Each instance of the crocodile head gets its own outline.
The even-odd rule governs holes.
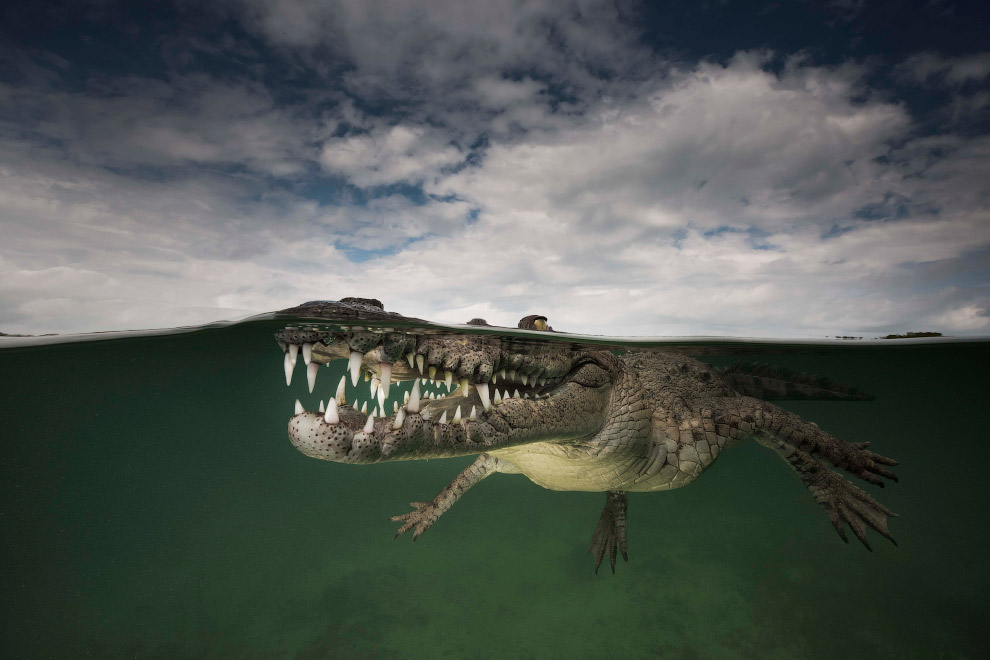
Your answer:
[[[336,462],[357,463],[467,455],[536,442],[571,443],[595,434],[603,425],[619,366],[616,358],[608,351],[587,350],[564,341],[552,341],[552,330],[542,315],[527,316],[518,323],[520,328],[548,333],[546,342],[491,334],[455,333],[431,334],[416,328],[381,327],[422,322],[385,311],[377,300],[346,298],[340,301],[307,303],[279,314],[332,319],[335,324],[347,323],[339,331],[288,327],[275,335],[283,351],[288,383],[297,354],[303,355],[311,383],[322,364],[338,359],[348,359],[348,374],[355,385],[369,373],[373,387],[380,387],[387,398],[391,383],[415,380],[408,401],[392,415],[376,417],[339,403],[339,396],[329,401],[325,412],[305,411],[299,404],[287,427],[292,444],[307,456]],[[420,385],[431,380],[445,382],[450,395],[439,399],[425,399]],[[481,319],[473,319],[470,325],[489,326]]]

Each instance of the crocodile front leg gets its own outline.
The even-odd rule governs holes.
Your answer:
[[[409,503],[414,507],[414,511],[404,514],[391,517],[392,522],[404,522],[395,535],[395,539],[410,529],[414,529],[412,538],[413,542],[427,529],[463,495],[469,488],[478,483],[493,472],[498,471],[500,460],[483,452],[472,464],[466,468],[432,500],[428,503],[420,502]]]
[[[628,562],[626,539],[626,524],[627,496],[625,492],[619,491],[607,491],[606,503],[594,532],[588,552],[594,552],[595,562],[595,573],[597,574],[601,563],[606,551],[610,554],[611,571],[614,575],[617,555],[617,551],[621,553],[624,560]]]

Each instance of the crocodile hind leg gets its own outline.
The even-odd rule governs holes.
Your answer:
[[[610,556],[611,572],[615,574],[615,568],[617,552],[621,552],[624,560],[628,562],[626,539],[626,524],[627,496],[625,492],[619,491],[607,491],[606,503],[594,532],[588,552],[594,552],[595,562],[595,573],[597,574],[606,551]]]
[[[869,442],[846,443],[795,414],[764,401],[747,397],[712,400],[713,408],[701,410],[704,424],[712,423],[718,436],[730,439],[752,436],[763,445],[774,450],[791,465],[825,511],[840,537],[848,542],[843,525],[847,525],[867,549],[871,550],[866,535],[867,526],[871,527],[893,543],[886,519],[897,515],[877,502],[868,494],[822,463],[820,457],[870,483],[883,487],[881,476],[896,482],[898,477],[885,466],[895,466],[896,461],[868,450]]]
[[[391,521],[404,523],[395,534],[396,539],[402,534],[409,530],[414,529],[412,540],[414,541],[457,501],[463,493],[498,469],[500,460],[483,452],[472,464],[466,468],[430,502],[414,502],[410,503],[414,510],[408,513],[391,517]]]

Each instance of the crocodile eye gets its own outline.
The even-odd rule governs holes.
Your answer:
[[[606,371],[597,365],[592,363],[585,363],[570,377],[570,381],[586,387],[600,387],[608,384],[610,380],[609,375]]]
[[[547,324],[546,320],[542,319],[535,319],[534,325],[537,330],[544,331],[547,329]]]

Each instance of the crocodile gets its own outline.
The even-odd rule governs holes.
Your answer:
[[[316,411],[305,410],[299,402],[287,426],[290,443],[307,457],[352,464],[476,455],[476,459],[429,502],[411,502],[412,511],[390,518],[400,524],[395,538],[411,530],[413,541],[430,527],[470,488],[494,473],[521,474],[543,488],[564,491],[605,492],[605,504],[589,544],[596,574],[607,555],[613,574],[618,553],[628,562],[626,526],[629,492],[665,491],[692,483],[729,446],[750,437],[788,463],[822,507],[841,539],[848,543],[846,527],[872,552],[866,533],[869,527],[893,542],[887,518],[898,516],[828,465],[880,487],[897,476],[889,470],[897,461],[869,450],[869,442],[847,443],[794,413],[733,388],[731,374],[673,350],[617,350],[556,339],[544,315],[527,315],[517,326],[530,333],[500,333],[481,318],[468,323],[487,332],[441,333],[388,326],[424,322],[387,311],[375,299],[345,298],[339,301],[316,301],[278,312],[281,316],[328,319],[339,325],[333,330],[291,326],[277,333],[289,385],[297,356],[303,355],[311,393],[320,365],[346,358],[352,385],[368,378],[378,410],[346,406],[344,377],[332,397]],[[404,404],[394,401],[392,415],[384,407],[392,383],[414,381]],[[425,394],[424,387],[441,383],[447,395]],[[765,390],[779,393],[787,387],[771,383]],[[517,335],[546,336],[541,342]],[[739,382],[753,384],[752,376]]]

